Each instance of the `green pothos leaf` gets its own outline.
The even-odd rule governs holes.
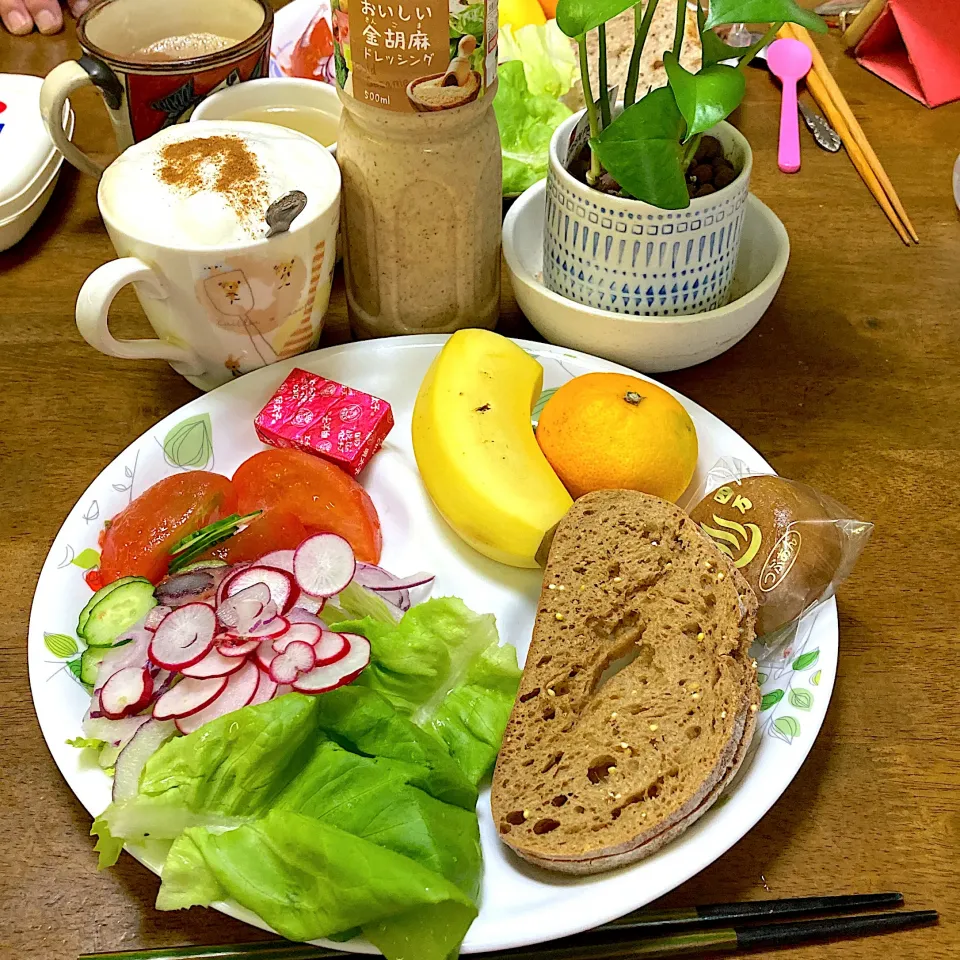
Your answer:
[[[670,87],[663,87],[653,91],[625,110],[590,143],[604,167],[628,195],[664,209],[681,209],[689,206],[689,196],[681,160],[682,152],[680,141],[685,128],[684,120]]]
[[[74,655],[78,652],[78,643],[73,637],[65,634],[44,633],[44,644],[48,651],[56,657],[65,659]]]
[[[681,66],[675,54],[667,51],[662,59],[679,109],[686,123],[686,140],[711,128],[731,114],[742,101],[745,91],[745,78],[743,72],[734,67],[717,64],[703,67],[700,71],[694,74],[687,71]]]
[[[800,24],[816,32],[827,33],[827,24],[816,14],[801,7],[793,0],[710,0],[709,13],[704,25],[708,29],[725,24],[738,23],[759,23],[790,22]]]
[[[565,35],[574,38],[587,33],[617,16],[634,5],[635,0],[559,0],[556,10],[557,24]]]

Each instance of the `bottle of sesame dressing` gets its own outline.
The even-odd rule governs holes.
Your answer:
[[[361,337],[450,332],[466,327],[494,327],[498,316],[500,281],[501,161],[499,137],[492,105],[496,89],[497,0],[334,0],[333,13],[337,80],[343,107],[336,153],[343,177],[343,232],[348,309],[354,333]]]

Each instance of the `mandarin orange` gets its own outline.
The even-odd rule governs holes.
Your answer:
[[[648,381],[619,373],[592,373],[577,377],[559,388],[549,399],[540,414],[536,435],[542,451],[574,499],[597,489],[633,489],[676,502],[692,479],[699,454],[695,426],[682,404],[664,389]]]

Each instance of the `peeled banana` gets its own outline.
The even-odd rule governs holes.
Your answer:
[[[540,364],[511,340],[486,330],[468,329],[453,334],[429,368],[418,393],[412,420],[413,447],[421,477],[434,504],[447,522],[468,544],[491,559],[516,567],[538,567],[536,556],[541,543],[573,503],[570,496],[541,452],[531,425],[531,411],[542,390],[543,371]]]

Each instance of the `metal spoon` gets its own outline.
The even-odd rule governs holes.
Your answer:
[[[303,210],[307,203],[306,194],[298,190],[288,192],[270,204],[265,213],[265,219],[269,228],[266,234],[267,238],[288,231],[293,221]]]

